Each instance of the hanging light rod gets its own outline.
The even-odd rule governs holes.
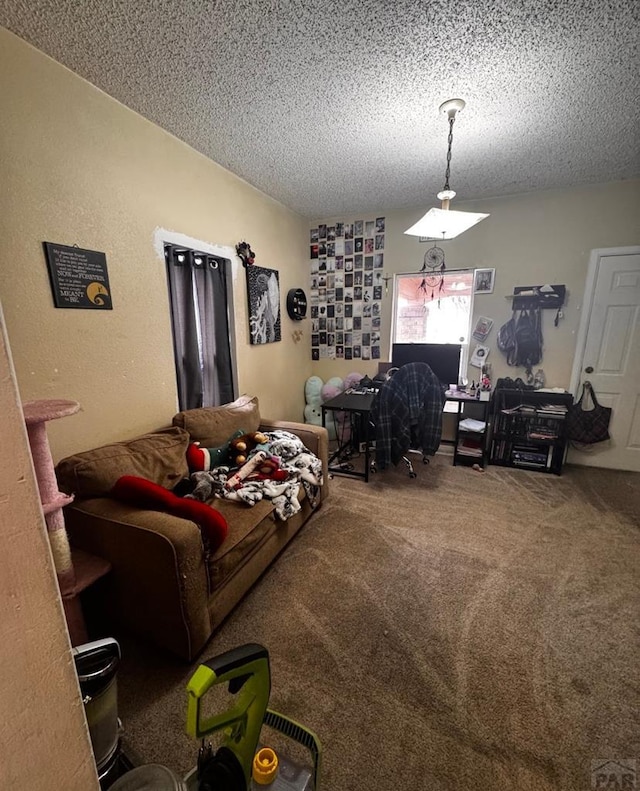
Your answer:
[[[432,240],[446,240],[454,238],[490,215],[488,214],[476,213],[450,210],[450,203],[456,194],[450,187],[449,183],[453,130],[456,114],[464,109],[466,103],[460,98],[444,101],[439,108],[439,112],[447,115],[449,124],[447,160],[444,189],[436,195],[441,202],[441,208],[432,208],[416,223],[403,233]]]

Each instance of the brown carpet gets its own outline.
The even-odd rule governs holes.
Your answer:
[[[472,791],[590,789],[591,760],[640,757],[640,639],[640,474],[567,467],[562,477],[490,466],[484,474],[451,465],[450,458],[437,456],[427,468],[418,463],[418,479],[410,480],[402,467],[375,475],[370,484],[338,476],[331,481],[331,497],[226,621],[205,652],[205,658],[245,642],[257,641],[269,647],[272,669],[272,706],[316,730],[324,746],[323,791],[413,790]],[[142,646],[127,643],[120,679],[120,710],[129,743],[147,762],[158,761],[184,772],[195,763],[196,746],[184,735],[185,685],[193,669]]]

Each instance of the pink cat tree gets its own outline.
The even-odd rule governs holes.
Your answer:
[[[73,501],[73,496],[63,494],[58,488],[45,425],[48,421],[72,415],[80,411],[80,404],[76,401],[48,399],[24,403],[22,407],[44,514],[55,567],[72,644],[77,645],[87,641],[87,633],[78,595],[86,587],[109,571],[110,565],[107,561],[76,550],[72,553],[66,532],[62,508]]]

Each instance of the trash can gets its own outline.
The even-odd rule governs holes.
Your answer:
[[[80,645],[72,649],[86,716],[98,774],[102,787],[106,787],[110,778],[116,776],[120,741],[120,725],[118,717],[116,672],[120,663],[121,654],[118,642],[111,637]]]
[[[161,765],[151,764],[136,768],[124,775],[112,785],[110,791],[187,791],[187,785],[169,769]]]

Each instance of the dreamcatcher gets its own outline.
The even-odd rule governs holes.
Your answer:
[[[430,291],[432,300],[436,298],[436,289],[438,296],[438,304],[444,288],[445,256],[444,251],[439,247],[435,245],[427,250],[425,254],[422,267],[420,271],[422,278],[418,288],[424,295],[425,301]]]

